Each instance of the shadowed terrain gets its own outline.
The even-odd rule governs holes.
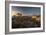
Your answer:
[[[12,28],[31,28],[40,27],[41,23],[40,25],[40,20],[38,21],[34,18],[31,17],[33,16],[14,16],[16,15],[12,16]]]

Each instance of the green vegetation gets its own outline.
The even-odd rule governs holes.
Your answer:
[[[20,13],[15,14],[18,16],[22,16],[22,14]]]

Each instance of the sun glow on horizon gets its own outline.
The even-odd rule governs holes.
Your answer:
[[[13,11],[11,12],[11,16],[16,15],[16,13],[17,12]]]
[[[21,13],[22,14],[21,12],[17,11],[12,11],[11,14],[11,16],[15,16],[13,15],[18,16],[17,13]]]

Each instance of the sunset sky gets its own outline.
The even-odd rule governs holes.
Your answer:
[[[22,7],[12,6],[12,14],[16,14],[15,15],[18,13],[22,13],[23,16],[29,16],[36,15],[40,15],[40,8],[38,7]]]

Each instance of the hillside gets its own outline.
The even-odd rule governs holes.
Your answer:
[[[32,17],[30,16],[12,16],[12,28],[31,28],[40,27],[40,21],[36,21],[36,19],[32,19]]]

